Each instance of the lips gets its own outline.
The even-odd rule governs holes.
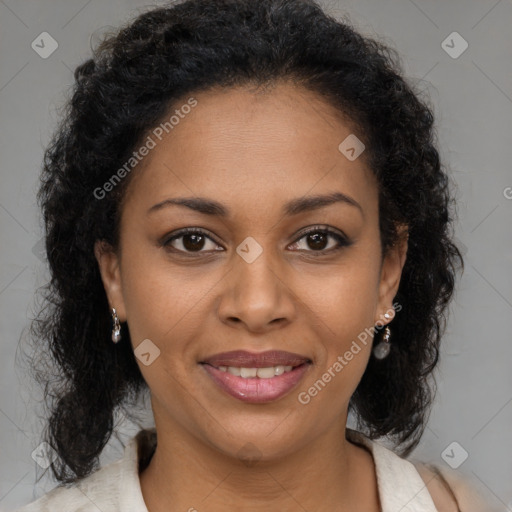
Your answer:
[[[305,356],[298,354],[284,351],[274,350],[258,353],[252,353],[247,351],[239,350],[216,354],[205,359],[202,363],[208,364],[214,367],[225,366],[249,368],[263,368],[282,365],[295,367],[312,361]]]
[[[312,361],[305,356],[299,354],[275,350],[260,353],[253,353],[245,351],[234,351],[217,354],[207,358],[200,363],[206,374],[222,391],[235,398],[244,402],[259,404],[275,401],[290,393],[305,376],[311,366]],[[252,369],[266,369],[266,375],[274,366],[275,376],[267,375],[263,378],[259,376],[252,377],[236,375],[230,370],[238,371]]]

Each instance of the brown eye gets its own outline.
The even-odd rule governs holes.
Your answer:
[[[205,242],[205,237],[201,234],[187,234],[180,237],[183,239],[182,244],[186,250],[191,251],[201,250],[204,246]]]
[[[328,242],[329,235],[322,233],[314,233],[306,235],[307,241],[310,242],[308,246],[315,250],[324,250]]]
[[[306,252],[320,253],[319,255],[340,249],[343,247],[351,245],[351,242],[343,235],[329,229],[321,229],[317,227],[310,230],[302,234],[302,236],[293,244],[301,250],[298,246],[300,240],[305,239]],[[334,239],[336,243],[332,246],[328,248],[329,239]]]
[[[195,253],[206,252],[201,250],[206,246],[208,241],[212,242],[211,250],[218,250],[214,247],[218,247],[215,241],[201,230],[196,228],[188,228],[183,230],[182,230],[166,240],[162,244],[163,246],[177,252],[190,253]],[[177,242],[174,246],[173,242]]]
[[[311,253],[315,256],[319,256],[330,253],[352,244],[346,236],[329,229],[316,227],[304,233],[301,236],[292,246],[296,249]],[[216,242],[201,229],[197,228],[186,228],[179,231],[170,237],[161,242],[162,246],[173,252],[185,254],[204,253],[214,251],[223,250]],[[305,247],[300,247],[299,242],[305,239]],[[334,240],[334,244],[329,247],[329,240]],[[211,245],[208,249],[208,241]]]

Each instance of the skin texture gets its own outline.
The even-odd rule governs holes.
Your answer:
[[[436,473],[425,464],[421,463],[416,463],[415,466],[418,472],[425,483],[428,490],[433,500],[437,510],[440,512],[459,512],[459,508],[455,497],[448,484],[442,475]],[[474,510],[483,510],[483,508],[479,508],[476,504]],[[464,492],[469,493],[470,489],[465,489]],[[481,503],[479,507],[483,507]],[[467,510],[469,511],[469,506]]]
[[[371,341],[305,406],[298,401],[298,393],[308,389],[351,345],[360,333],[383,319],[392,308],[406,256],[407,241],[395,245],[382,262],[379,232],[377,184],[362,156],[350,162],[337,147],[353,130],[330,106],[313,93],[284,82],[264,92],[243,88],[196,93],[197,105],[149,154],[129,185],[121,216],[120,250],[117,254],[98,242],[95,249],[109,303],[116,308],[121,322],[127,321],[134,349],[147,338],[159,348],[161,354],[148,367],[137,361],[150,390],[159,444],[148,468],[140,474],[143,495],[150,512],[197,509],[215,511],[230,509],[285,511],[299,510],[378,511],[379,505],[373,460],[366,450],[344,439],[349,401],[364,372],[371,353]],[[300,385],[274,403],[248,404],[231,397],[214,385],[199,362],[216,353],[239,349],[255,352],[277,349],[300,353],[313,361]],[[362,210],[342,202],[286,218],[281,211],[283,203],[302,196],[341,192],[358,201]],[[226,219],[203,214],[175,205],[147,214],[149,207],[169,197],[210,197],[232,210]],[[171,242],[176,251],[158,245],[160,239],[184,227],[203,228],[211,237],[190,256],[182,255],[184,237]],[[316,225],[345,233],[353,244],[332,252],[338,244],[330,235],[321,248],[301,232]],[[254,262],[248,264],[235,250],[250,235],[264,250]],[[255,446],[260,460],[251,466],[240,459],[248,442]]]

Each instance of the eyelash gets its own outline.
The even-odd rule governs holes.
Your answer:
[[[292,244],[292,245],[298,242],[308,235],[319,233],[328,235],[334,238],[338,242],[338,246],[327,250],[320,250],[316,251],[312,250],[306,250],[307,253],[312,253],[311,256],[315,257],[327,255],[336,252],[345,247],[352,245],[352,242],[347,237],[327,228],[319,226],[315,226],[303,232],[299,236]],[[164,238],[161,244],[164,248],[168,248],[174,252],[194,257],[194,256],[208,251],[201,251],[191,252],[184,251],[170,247],[171,242],[188,234],[199,234],[204,236],[213,242],[220,246],[213,238],[209,236],[207,232],[200,228],[184,228],[175,233],[171,238]]]

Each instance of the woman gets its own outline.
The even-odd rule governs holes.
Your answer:
[[[451,192],[433,140],[433,115],[402,77],[397,57],[388,47],[357,34],[350,26],[325,15],[317,4],[308,0],[191,0],[149,11],[101,43],[93,57],[75,69],[76,84],[66,116],[45,155],[40,198],[46,225],[46,248],[52,275],[46,298],[51,304],[33,325],[34,339],[45,340],[62,378],[49,393],[54,400],[46,438],[57,454],[50,469],[61,485],[21,511],[64,510],[69,511],[324,510],[376,512],[482,510],[468,484],[442,467],[415,464],[405,459],[420,440],[434,395],[432,378],[457,270],[463,258],[451,239]],[[114,430],[113,416],[149,389],[156,428],[143,430],[129,442],[122,460],[98,469],[98,458]],[[395,452],[375,441],[384,435],[393,440]],[[357,431],[346,427],[350,411],[357,420]]]

